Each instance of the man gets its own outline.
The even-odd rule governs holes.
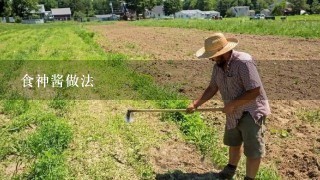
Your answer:
[[[216,33],[205,40],[204,47],[197,51],[196,56],[199,58],[208,58],[216,62],[213,68],[211,82],[200,98],[194,101],[188,106],[187,111],[190,113],[214,96],[219,90],[224,102],[224,106],[223,111],[226,115],[226,123],[223,143],[229,147],[229,159],[228,163],[218,175],[220,179],[231,179],[235,174],[237,166],[241,156],[241,147],[243,143],[244,153],[246,157],[246,175],[245,179],[254,179],[258,171],[261,159],[265,154],[265,143],[263,138],[264,134],[264,121],[267,115],[270,114],[270,110],[265,91],[258,73],[255,63],[250,55],[246,53],[233,50],[238,45],[238,40],[234,38],[225,38],[222,33]]]

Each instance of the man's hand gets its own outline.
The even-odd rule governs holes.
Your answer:
[[[236,108],[236,106],[231,102],[227,104],[226,104],[224,108],[223,107],[223,112],[227,114],[230,114],[234,112]]]
[[[193,102],[187,107],[186,112],[189,113],[194,113],[196,108],[194,104],[194,102]]]

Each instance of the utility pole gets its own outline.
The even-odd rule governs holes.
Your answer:
[[[109,5],[110,5],[112,13],[111,12],[112,18],[113,20],[113,8],[112,1],[110,1]]]

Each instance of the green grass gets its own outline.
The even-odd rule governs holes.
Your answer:
[[[173,27],[178,28],[190,28],[214,31],[245,34],[270,35],[274,35],[294,37],[315,38],[320,38],[320,15],[311,15],[309,16],[289,16],[286,21],[281,21],[280,17],[276,17],[276,21],[268,20],[249,20],[249,18],[226,18],[221,21],[205,20],[188,20],[184,19],[164,20],[149,20],[139,21],[133,22],[133,24],[141,26]]]
[[[125,61],[126,55],[105,53],[96,42],[96,35],[85,30],[82,25],[74,24],[54,24],[41,26],[13,25],[9,28],[5,27],[0,37],[6,41],[0,41],[1,60],[11,60],[9,61],[1,61],[1,80],[2,98],[5,99],[2,104],[2,111],[10,120],[1,128],[0,149],[0,174],[3,174],[5,165],[15,163],[8,157],[13,156],[22,159],[26,167],[23,172],[19,172],[15,177],[31,179],[58,179],[82,177],[78,173],[86,173],[88,178],[113,178],[117,173],[122,177],[135,177],[141,179],[151,179],[155,174],[142,152],[149,147],[154,146],[165,137],[157,136],[155,129],[148,127],[148,123],[143,126],[126,126],[123,119],[123,115],[117,116],[112,115],[112,110],[105,113],[109,116],[107,121],[109,128],[101,126],[101,131],[93,137],[91,131],[88,138],[78,137],[78,133],[83,131],[82,127],[86,127],[89,132],[93,126],[99,122],[90,117],[87,109],[83,110],[85,116],[76,118],[75,123],[81,126],[77,129],[77,125],[69,126],[70,118],[65,118],[77,111],[69,105],[76,106],[73,102],[67,99],[71,95],[85,92],[96,96],[96,98],[114,99],[119,94],[119,89],[123,89],[124,84],[128,85],[127,92],[120,93],[126,95],[121,99],[139,98],[148,96],[152,97],[150,93],[157,93],[158,97],[165,96],[165,91],[155,85],[150,77],[138,74],[128,68]],[[96,79],[96,83],[102,85],[88,90],[67,89],[63,88],[56,90],[51,101],[40,101],[38,105],[29,100],[27,94],[21,96],[21,78],[27,72],[31,74],[52,73],[63,69],[63,74],[89,70]],[[117,162],[113,156],[107,153],[97,164],[88,167],[80,172],[68,166],[67,159],[77,154],[68,148],[71,141],[84,140],[88,143],[98,139],[107,141],[112,137],[111,150],[114,144],[118,144],[119,137],[124,147],[123,151],[125,158],[127,169],[132,169],[127,173],[118,167]],[[70,61],[70,66],[63,67],[52,61],[47,60],[87,60],[85,61]],[[35,88],[30,88],[35,95],[41,95],[40,90]],[[9,93],[13,88],[17,91],[13,95]],[[24,36],[19,36],[22,32],[26,32]],[[120,100],[116,105],[120,106],[122,104]],[[80,158],[86,152],[80,152]],[[90,61],[92,60],[109,60],[107,61]],[[86,103],[88,101],[81,101],[80,104]],[[108,144],[102,144],[107,149]],[[45,60],[43,61],[29,61],[31,60]],[[90,150],[86,146],[83,150]],[[65,152],[71,153],[64,156]],[[2,37],[7,35],[7,39]],[[92,157],[88,157],[91,161]]]

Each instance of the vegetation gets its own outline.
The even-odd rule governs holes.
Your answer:
[[[253,21],[248,18],[226,18],[222,21],[200,20],[186,20],[182,19],[166,20],[149,20],[145,21],[133,22],[133,24],[143,26],[173,27],[180,28],[191,28],[207,30],[216,31],[220,31],[234,33],[256,34],[265,35],[275,35],[295,37],[316,38],[320,38],[320,16],[314,15],[308,16],[297,16],[287,17],[287,21],[281,21],[280,17],[276,17],[276,21],[268,20]]]
[[[174,14],[182,9],[182,4],[180,0],[167,0],[169,1],[165,1],[163,4],[164,6],[163,8],[165,15],[169,15]]]
[[[2,100],[0,106],[3,114],[0,118],[0,170],[1,178],[6,179],[12,176],[18,179],[58,179],[86,177],[91,178],[113,178],[117,176],[127,179],[133,178],[138,179],[152,179],[155,175],[144,154],[150,147],[154,147],[171,137],[167,135],[158,135],[158,128],[165,129],[166,125],[159,121],[154,122],[146,121],[137,122],[132,125],[126,124],[124,120],[125,109],[129,106],[139,107],[146,106],[154,106],[154,103],[145,103],[130,101],[79,101],[67,100],[68,96],[76,92],[66,89],[56,90],[56,97],[51,100],[29,100],[25,96],[21,96],[18,89],[16,93],[10,93],[9,83],[21,85],[21,77],[26,72],[40,72],[29,67],[38,67],[49,73],[55,72],[60,69],[54,62],[58,60],[89,60],[87,61],[78,61],[79,67],[76,63],[66,68],[70,71],[80,67],[96,68],[97,82],[104,83],[105,87],[85,91],[94,94],[98,98],[109,99],[105,95],[109,95],[114,100],[124,84],[128,84],[128,91],[122,93],[130,95],[122,98],[124,99],[144,97],[149,98],[154,93],[159,97],[165,97],[165,91],[155,85],[150,77],[140,75],[129,69],[124,62],[125,55],[105,53],[94,41],[100,37],[73,23],[55,23],[37,26],[23,25],[11,25],[7,26],[1,25],[0,35],[1,43],[0,49],[1,55],[1,78]],[[90,105],[95,109],[101,106],[101,113],[91,112]],[[10,171],[5,168],[9,166],[26,167]],[[112,107],[124,107],[115,113]],[[25,33],[24,37],[16,37],[21,33]],[[98,144],[99,149],[90,146]],[[119,168],[119,164],[123,164],[124,169]],[[65,43],[66,36],[70,40]],[[93,61],[91,59],[109,61]],[[177,130],[174,134],[180,136]],[[46,37],[38,39],[40,35]],[[29,43],[24,42],[27,38]],[[94,164],[87,164],[94,161]],[[110,106],[111,102],[115,103]]]
[[[274,8],[271,10],[274,15],[282,15],[285,8],[287,8],[285,1],[263,0],[240,0],[236,1],[230,0],[226,0],[222,1],[218,0],[187,0],[183,1],[171,0],[167,1],[161,0],[126,0],[125,2],[128,9],[135,11],[138,14],[144,14],[146,9],[151,10],[156,5],[164,5],[164,10],[167,15],[172,14],[182,9],[186,10],[189,9],[196,9],[208,11],[213,10],[220,12],[223,17],[229,14],[230,17],[230,8],[234,6],[249,6],[251,10],[255,10],[258,14],[262,9],[269,9],[270,5],[274,4]],[[23,18],[31,17],[30,11],[37,10],[37,4],[44,4],[46,10],[50,10],[52,8],[71,8],[71,13],[77,17],[81,16],[91,17],[97,14],[110,14],[113,10],[118,12],[122,10],[122,1],[120,0],[80,0],[75,1],[65,0],[0,0],[0,16],[6,16],[4,17],[15,16]],[[300,14],[300,10],[306,10],[308,13],[319,14],[320,5],[319,0],[290,0],[291,5],[289,7],[293,9],[294,14]],[[109,4],[112,3],[112,6]]]
[[[299,119],[309,122],[313,123],[320,124],[320,110],[318,109],[319,110],[315,109],[317,110],[302,110],[297,114],[299,118]]]

